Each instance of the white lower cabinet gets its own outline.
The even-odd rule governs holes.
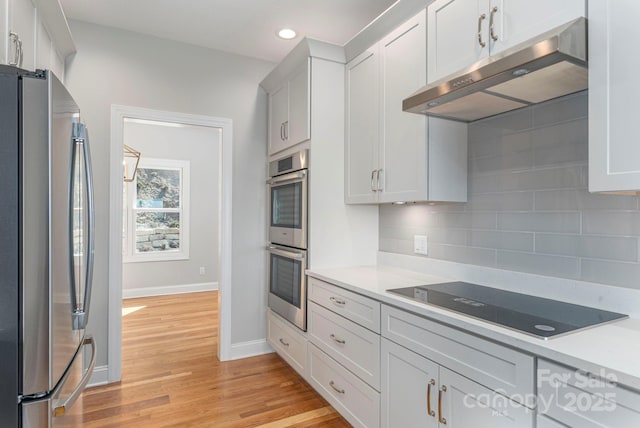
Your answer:
[[[461,428],[481,427],[502,428],[516,428],[533,427],[533,411],[489,389],[403,347],[383,338],[381,351],[382,369],[381,410],[382,427],[391,428],[399,427],[408,428],[452,427]]]
[[[429,428],[438,426],[438,410],[437,406],[438,386],[438,368],[437,364],[388,340],[383,338],[381,346],[382,375],[381,382],[381,426],[385,428],[392,428],[399,427],[410,428],[414,427]]]
[[[306,335],[290,323],[268,309],[267,316],[267,339],[269,343],[284,360],[300,374],[303,378],[307,378],[306,367],[307,341]]]
[[[376,428],[380,426],[380,394],[317,347],[313,343],[309,345],[308,359],[309,383],[350,423],[355,427],[370,428]]]
[[[640,394],[617,384],[614,378],[603,378],[545,360],[539,359],[538,364],[538,427],[546,427],[565,426],[579,428],[630,428],[640,427]]]

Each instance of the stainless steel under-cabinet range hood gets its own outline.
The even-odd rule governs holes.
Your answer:
[[[587,22],[585,18],[577,19],[476,63],[470,67],[424,87],[403,101],[403,111],[425,114],[465,122],[470,122],[587,89],[588,85],[587,54]]]

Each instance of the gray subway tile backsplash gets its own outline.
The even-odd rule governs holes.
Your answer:
[[[596,236],[556,234],[542,234],[540,233],[535,235],[535,251],[542,254],[575,256],[587,258],[615,260],[620,261],[638,262],[638,239],[626,237]]]
[[[518,213],[506,212],[504,213],[498,213],[498,229],[503,230],[516,231],[572,233],[580,233],[580,212],[528,212]]]
[[[587,93],[581,93],[507,114],[469,124],[469,200],[466,204],[380,206],[380,250],[413,255],[413,234],[423,234],[429,237],[429,257],[458,262],[565,278],[578,279],[631,288],[640,288],[640,199],[636,196],[590,194],[587,189],[587,162],[588,142]]]

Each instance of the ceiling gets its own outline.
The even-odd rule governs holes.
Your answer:
[[[343,45],[374,19],[395,2],[394,0],[171,0],[60,0],[68,18],[160,37],[203,47],[230,52],[273,62],[278,62],[305,36]],[[275,34],[277,30],[284,27],[294,28],[299,36],[289,41],[278,39]]]

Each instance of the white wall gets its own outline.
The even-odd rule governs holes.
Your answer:
[[[90,133],[94,166],[97,220],[95,281],[89,329],[96,337],[99,348],[98,366],[107,364],[108,334],[108,244],[110,112],[112,104],[229,118],[233,120],[233,186],[232,313],[231,343],[237,344],[265,338],[265,200],[267,113],[266,95],[257,85],[274,65],[266,62],[81,22],[70,21],[71,29],[79,52],[67,64],[66,84],[81,108]]]
[[[218,165],[221,146],[221,130],[216,128],[188,125],[176,127],[125,120],[123,142],[141,152],[141,158],[185,160],[190,162],[190,192],[188,212],[189,224],[189,260],[124,262],[123,271],[123,297],[137,297],[189,290],[211,289],[218,280],[218,223],[219,219],[218,210],[219,186],[220,173]],[[127,183],[130,193],[135,191],[134,182]],[[205,274],[200,276],[199,267],[205,267]]]

